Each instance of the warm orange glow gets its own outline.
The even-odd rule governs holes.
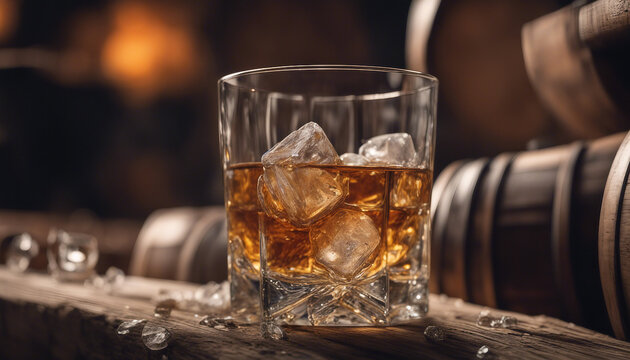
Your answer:
[[[108,79],[137,97],[145,98],[167,91],[178,91],[193,84],[198,70],[199,57],[194,44],[194,33],[183,16],[172,9],[155,7],[141,2],[119,2],[114,7],[113,12],[114,30],[106,40],[102,56],[103,72]]]
[[[15,28],[17,23],[18,9],[18,5],[16,0],[0,0],[0,42],[6,40],[13,32]]]

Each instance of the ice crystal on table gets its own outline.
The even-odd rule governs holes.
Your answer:
[[[63,281],[84,281],[94,274],[94,269],[98,260],[99,255],[97,239],[93,236],[88,234],[74,233],[70,233],[62,230],[52,229],[49,235],[47,253],[49,269],[54,278]]]
[[[228,281],[220,283],[209,282],[208,284],[201,286],[194,290],[177,291],[162,289],[157,296],[153,298],[153,302],[158,303],[167,300],[171,300],[175,302],[174,308],[181,310],[199,313],[212,313],[221,314],[229,312],[230,302],[230,285]]]
[[[445,332],[441,327],[435,326],[427,326],[424,332],[424,336],[430,341],[435,342],[440,342],[444,340],[446,336]]]
[[[501,321],[501,326],[505,328],[509,328],[517,325],[518,324],[518,320],[514,317],[508,316],[502,316]]]
[[[120,269],[115,267],[109,267],[105,274],[102,276],[94,275],[86,280],[84,284],[99,290],[103,290],[107,293],[111,293],[121,286],[125,280],[125,276],[124,272]]]
[[[205,316],[199,323],[199,324],[210,327],[215,329],[220,330],[226,331],[230,329],[235,329],[239,327],[234,321],[231,317],[222,318],[209,316]]]
[[[492,322],[494,319],[490,316],[490,312],[487,310],[483,310],[478,314],[477,321],[477,325],[486,327],[490,327]]]
[[[488,354],[489,350],[488,346],[484,345],[478,349],[476,356],[479,359],[483,359]]]
[[[124,271],[116,267],[111,266],[107,270],[104,276],[103,275],[105,285],[108,290],[113,290],[119,287],[124,283],[125,279],[125,275]]]
[[[176,304],[175,300],[171,299],[166,299],[166,300],[159,301],[154,310],[154,316],[159,318],[163,318],[165,319],[169,318],[172,311],[176,306]]]
[[[163,327],[149,323],[144,326],[142,333],[142,340],[145,346],[152,350],[161,350],[167,347],[172,335],[171,335],[170,331]]]
[[[264,338],[266,338],[278,341],[286,339],[286,334],[284,330],[279,326],[275,324],[271,323],[262,323],[261,326],[261,333]]]
[[[129,334],[130,330],[135,327],[147,321],[143,319],[135,319],[133,320],[124,321],[118,326],[117,330],[117,334],[120,335],[124,335]]]
[[[23,233],[16,236],[10,241],[6,256],[6,264],[9,270],[16,272],[25,272],[29,266],[31,261],[39,252],[39,244],[27,233]]]
[[[477,325],[486,327],[499,328],[508,328],[516,326],[518,322],[517,319],[511,316],[505,316],[498,317],[492,316],[488,310],[482,310],[479,314],[477,320]]]

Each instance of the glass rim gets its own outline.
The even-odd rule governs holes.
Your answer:
[[[294,65],[267,67],[245,70],[232,73],[224,76],[219,79],[217,83],[219,87],[224,83],[232,87],[244,89],[250,89],[250,87],[231,83],[228,81],[249,75],[268,74],[280,72],[305,71],[343,71],[366,72],[389,73],[396,73],[425,79],[429,81],[428,85],[413,89],[393,91],[388,93],[396,93],[398,96],[412,94],[431,88],[438,87],[439,80],[433,75],[414,70],[388,67],[365,65],[350,65],[328,64],[315,64],[311,65]],[[271,93],[275,92],[282,93],[281,91],[272,91],[264,89],[251,89],[254,90]],[[372,94],[387,94],[387,93],[375,92]],[[358,95],[359,98],[366,95]]]

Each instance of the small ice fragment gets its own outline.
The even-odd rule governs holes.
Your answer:
[[[479,316],[477,320],[477,325],[486,327],[490,327],[492,322],[492,321],[491,317],[487,316]]]
[[[163,327],[159,326],[149,323],[144,326],[142,333],[142,341],[146,347],[152,350],[161,350],[167,347],[169,341],[171,337],[171,333]]]
[[[490,312],[487,310],[482,310],[479,314],[477,318],[477,325],[487,327],[491,327],[492,325],[493,320],[497,320],[491,316],[490,317]]]
[[[96,289],[100,289],[104,288],[105,284],[105,282],[104,278],[95,274],[85,280],[84,285],[87,287],[91,287]]]
[[[263,184],[258,183],[258,198],[268,216],[279,217],[277,209],[282,209],[281,217],[297,227],[308,227],[337,208],[343,201],[347,194],[347,183],[338,173],[310,165],[337,165],[341,162],[334,148],[319,125],[310,122],[290,134],[264,154],[261,159],[264,172],[262,176]]]
[[[62,230],[54,229],[49,233],[47,254],[49,269],[54,278],[63,281],[84,281],[93,275],[95,266],[98,260],[98,246],[96,238],[92,235],[76,233],[69,233]]]
[[[229,309],[230,303],[229,282],[225,281],[219,284],[218,283],[210,282],[192,291],[176,291],[163,289],[151,300],[157,304],[167,300],[174,302],[173,307],[178,309],[192,312],[215,313],[227,313]]]
[[[427,327],[424,332],[424,336],[430,341],[435,342],[440,342],[444,340],[446,336],[444,331],[441,327],[435,326],[427,326]]]
[[[354,153],[345,153],[340,156],[341,163],[345,165],[358,166],[364,166],[369,164],[369,160],[364,156]]]
[[[332,276],[346,279],[352,278],[370,265],[367,261],[374,253],[380,243],[380,234],[373,221],[370,217],[359,211],[342,209],[331,216],[320,226],[312,228],[310,232],[310,237],[314,252],[316,261],[328,270]]]
[[[22,234],[15,236],[11,241],[7,250],[6,260],[6,264],[9,270],[15,272],[25,272],[29,266],[31,261],[39,252],[39,246],[29,233],[22,233]]]
[[[160,318],[165,318],[163,319],[169,318],[171,313],[172,309],[176,307],[176,303],[175,300],[171,299],[165,299],[167,300],[160,301],[156,306],[154,310],[154,316]]]
[[[111,266],[107,270],[103,278],[106,286],[109,290],[113,290],[117,288],[123,284],[125,280],[125,275],[124,271],[118,268]]]
[[[266,338],[272,339],[278,341],[286,339],[286,334],[283,329],[279,326],[275,324],[271,323],[262,323],[261,326],[261,332],[263,337]]]
[[[375,163],[396,166],[414,167],[418,165],[417,155],[412,138],[408,133],[392,133],[377,136],[370,139],[359,148],[359,154],[367,158],[371,163]]]
[[[194,300],[198,303],[200,308],[202,309],[220,312],[226,311],[230,304],[230,293],[229,282],[225,281],[221,283],[210,282],[196,289],[194,295]]]
[[[502,327],[507,328],[513,327],[517,325],[518,321],[515,317],[509,316],[502,316],[501,321],[501,323]]]
[[[503,323],[502,323],[501,319],[499,319],[493,318],[490,322],[490,327],[494,328],[503,327]]]
[[[133,320],[124,321],[118,326],[117,330],[117,334],[120,335],[125,335],[129,333],[131,329],[142,323],[146,322],[146,320],[142,319],[137,319]]]
[[[479,359],[483,359],[489,351],[489,350],[488,346],[484,345],[478,349],[476,356]]]
[[[464,305],[464,301],[460,298],[459,298],[454,301],[454,306],[457,308],[459,308],[463,306]]]
[[[221,318],[206,316],[199,323],[199,324],[213,328],[218,330],[222,330],[226,331],[229,329],[235,329],[239,327],[234,321],[231,317]]]

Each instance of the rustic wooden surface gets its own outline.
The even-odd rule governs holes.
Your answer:
[[[48,358],[82,358],[99,359],[122,358],[190,359],[291,358],[319,359],[326,358],[407,358],[422,359],[475,358],[478,347],[486,344],[490,350],[485,359],[509,358],[514,359],[540,358],[603,359],[630,358],[630,344],[559,320],[543,316],[534,317],[494,310],[491,314],[504,315],[508,314],[518,318],[518,325],[511,329],[492,329],[476,325],[476,318],[482,307],[435,295],[431,296],[430,316],[409,326],[378,328],[349,328],[291,327],[287,329],[287,340],[275,341],[261,338],[257,325],[245,325],[233,330],[223,331],[201,326],[194,314],[175,310],[168,320],[153,319],[153,307],[147,298],[164,288],[191,288],[190,284],[131,277],[116,295],[108,295],[79,285],[54,283],[48,276],[34,273],[16,275],[0,267],[0,358],[19,359]],[[161,351],[150,351],[142,345],[138,328],[124,336],[117,335],[115,330],[122,320],[139,318],[148,319],[162,324],[172,332],[173,337],[168,347]],[[439,343],[428,342],[422,333],[430,325],[442,326],[446,332],[446,339]]]

